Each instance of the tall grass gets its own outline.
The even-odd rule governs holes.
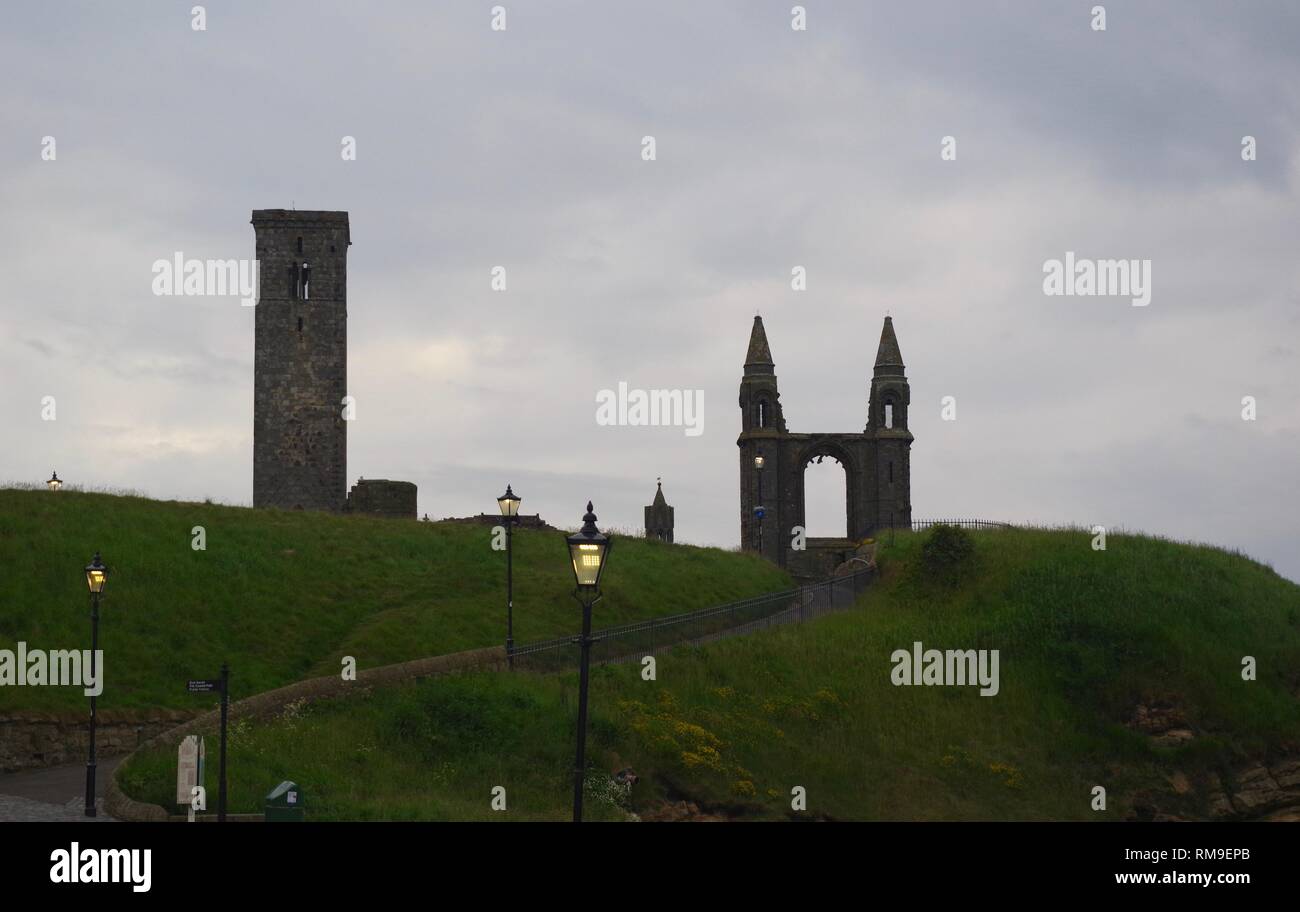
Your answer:
[[[593,791],[615,770],[630,765],[642,776],[631,798],[633,810],[650,815],[662,802],[688,798],[721,815],[747,819],[1121,819],[1145,793],[1162,792],[1170,810],[1196,817],[1205,813],[1206,789],[1174,797],[1165,777],[1223,770],[1300,740],[1300,588],[1254,562],[1220,550],[1128,535],[1109,535],[1106,552],[1093,551],[1087,530],[975,532],[974,567],[955,585],[940,585],[920,571],[922,535],[900,534],[878,554],[882,577],[853,612],[659,655],[655,681],[644,680],[640,666],[604,667],[592,672],[590,749]],[[291,719],[252,727],[239,735],[231,762],[236,810],[257,811],[261,795],[287,777],[315,796],[308,812],[318,819],[564,819],[568,809],[577,677],[500,673],[437,679],[295,710]],[[899,687],[890,683],[891,653],[920,641],[926,648],[999,649],[1000,691],[984,698],[972,687]],[[1170,701],[1184,712],[1197,737],[1181,748],[1161,748],[1125,724],[1139,702]],[[163,802],[175,778],[175,746],[167,745],[135,762],[123,775],[131,793]],[[509,811],[492,812],[488,803],[493,785],[507,788]],[[1092,789],[1101,784],[1110,796],[1106,813],[1091,810]],[[791,791],[806,789],[807,813],[792,814]],[[1242,680],[1241,658],[1257,659],[1258,680]],[[618,819],[621,809],[606,799],[592,813]]]
[[[0,648],[89,649],[89,601],[82,568],[99,549],[111,575],[101,607],[100,642],[107,674],[100,709],[151,707],[202,708],[183,689],[188,678],[215,676],[222,660],[230,661],[236,699],[311,676],[339,672],[342,656],[354,656],[361,668],[504,643],[506,554],[492,550],[490,527],[249,509],[64,491],[0,490]],[[789,576],[759,558],[724,551],[620,538],[610,560],[598,620],[599,626],[689,610],[790,586]],[[523,529],[514,532],[515,640],[519,644],[573,632],[581,623],[562,534]],[[2,687],[0,710],[83,710],[87,700],[76,687]],[[207,550],[192,550],[193,528],[204,527]]]

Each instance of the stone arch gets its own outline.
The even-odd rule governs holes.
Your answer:
[[[844,537],[853,538],[859,522],[857,510],[862,485],[861,468],[852,447],[836,436],[821,436],[798,450],[794,461],[793,488],[792,492],[797,524],[807,528],[805,476],[808,465],[814,461],[830,457],[840,464],[845,474],[844,497]]]

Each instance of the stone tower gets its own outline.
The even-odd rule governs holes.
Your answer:
[[[252,214],[259,268],[259,297],[255,313],[253,506],[289,509],[341,511],[346,503],[346,424],[343,414],[347,385],[347,252],[350,244],[348,212],[325,211],[255,210]]]
[[[782,410],[772,356],[761,317],[755,316],[738,397],[743,421],[739,440],[742,549],[756,551],[804,580],[824,577],[849,556],[860,541],[879,529],[911,527],[910,448],[913,438],[908,428],[909,387],[891,317],[885,317],[869,393],[867,423],[862,433],[789,433]],[[806,538],[803,550],[794,547],[796,528],[805,528],[804,472],[810,461],[832,458],[845,469],[846,518],[844,538]]]
[[[651,505],[644,507],[645,538],[672,543],[674,532],[674,508],[666,503],[662,490],[662,483],[660,478],[655,496]]]

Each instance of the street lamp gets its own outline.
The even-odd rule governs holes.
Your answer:
[[[58,491],[63,484],[62,480],[57,477],[57,472],[53,472],[51,478],[46,483],[50,491]]]
[[[501,515],[505,521],[507,536],[507,635],[506,644],[508,667],[513,671],[513,620],[512,569],[512,527],[516,520],[521,499],[513,493],[509,483],[506,492],[497,499]]]
[[[575,823],[581,822],[585,772],[585,751],[591,636],[591,608],[600,599],[599,582],[613,541],[598,530],[592,504],[589,500],[582,528],[576,533],[566,537],[576,582],[575,596],[583,605],[583,627],[579,644],[581,648],[580,684],[574,790],[573,819]]]
[[[85,567],[85,576],[92,599],[92,644],[90,656],[90,679],[98,683],[96,664],[98,644],[99,601],[107,580],[108,572],[97,550],[91,563]],[[89,753],[87,767],[85,803],[85,817],[96,817],[95,794],[96,764],[96,697],[92,694],[90,698],[89,742]]]
[[[753,460],[757,475],[757,501],[758,505],[755,510],[755,514],[758,530],[758,552],[762,553],[763,520],[765,513],[763,505],[762,482],[762,473],[765,461],[762,451],[760,449]]]

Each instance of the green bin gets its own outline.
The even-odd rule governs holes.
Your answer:
[[[304,822],[303,795],[296,783],[287,780],[282,782],[266,796],[264,807],[264,821],[269,822]]]

